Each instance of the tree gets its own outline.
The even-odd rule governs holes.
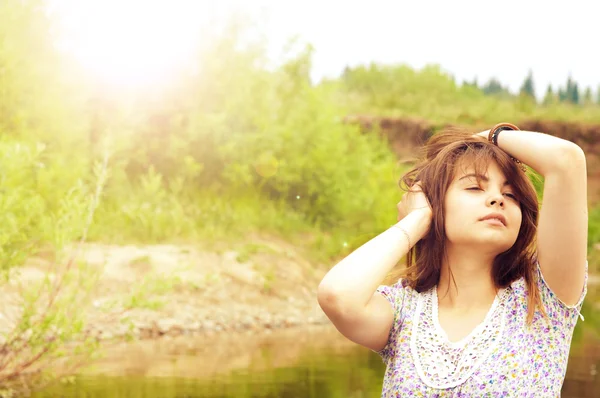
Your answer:
[[[556,96],[553,91],[552,86],[550,83],[547,88],[546,93],[543,100],[543,105],[550,105],[556,102],[557,99]]]
[[[578,85],[575,81],[573,88],[572,94],[571,101],[573,104],[579,104],[580,102],[580,97],[579,92]]]
[[[593,104],[593,101],[591,87],[588,86],[585,90],[583,97],[583,105],[589,105]]]
[[[600,104],[600,85],[599,85],[596,92],[597,97],[596,98],[596,102],[599,106]]]
[[[559,102],[565,102],[567,99],[567,95],[566,90],[565,90],[561,87],[559,87],[558,92],[558,98]]]
[[[573,82],[571,77],[569,74],[567,81],[565,93],[565,101],[571,102],[572,98],[573,88]]]
[[[505,97],[511,96],[510,91],[505,87],[495,78],[491,78],[481,89],[487,95],[493,95]]]
[[[522,85],[520,89],[520,94],[535,99],[535,92],[533,79],[532,70],[529,70],[529,72]]]
[[[572,103],[573,104],[579,104],[580,100],[578,85],[572,78],[570,75],[567,80],[566,96],[565,100]]]
[[[478,84],[477,77],[474,77],[473,81],[471,82],[464,80],[462,85],[464,86],[478,88]]]

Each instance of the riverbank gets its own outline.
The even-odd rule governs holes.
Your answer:
[[[222,340],[231,333],[268,333],[273,330],[330,324],[318,305],[316,298],[317,285],[331,265],[315,266],[308,261],[301,249],[279,239],[251,237],[244,244],[216,246],[210,248],[187,245],[166,245],[124,246],[93,244],[86,244],[77,259],[86,265],[91,274],[98,273],[98,281],[85,308],[88,318],[87,331],[97,339],[107,342],[200,336],[204,338]],[[19,317],[19,292],[26,286],[42,281],[46,276],[55,277],[50,261],[39,258],[30,261],[0,289],[3,299],[0,305],[0,331],[8,331]],[[600,277],[590,276],[589,285],[598,285]],[[130,309],[126,303],[136,303]]]
[[[90,295],[90,303],[88,307],[89,333],[101,340],[135,339],[140,340],[187,335],[221,335],[225,332],[268,330],[311,325],[320,325],[328,322],[316,300],[316,289],[325,271],[319,270],[307,261],[301,250],[288,243],[271,237],[267,239],[255,237],[242,244],[230,246],[236,249],[213,247],[209,249],[187,245],[120,246],[95,244],[86,244],[78,257],[78,262],[86,264],[91,275],[98,272],[98,282]],[[42,281],[49,272],[55,278],[50,262],[41,258],[31,260],[12,277],[10,283],[2,287],[3,302],[0,306],[0,330],[7,331],[18,317],[19,292],[26,286]],[[127,308],[133,300],[136,305]]]

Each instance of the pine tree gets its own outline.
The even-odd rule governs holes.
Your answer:
[[[565,94],[565,101],[572,102],[573,94],[573,87],[574,85],[571,76],[569,76],[567,80],[567,82]]]
[[[583,105],[589,105],[593,104],[592,92],[591,87],[588,86],[585,90],[583,98]]]
[[[463,80],[463,81],[462,85],[464,86],[478,88],[478,84],[477,77],[474,77],[473,81],[472,82],[466,81],[468,80]]]
[[[567,99],[567,93],[564,89],[559,87],[558,94],[558,98],[559,102],[565,102]]]
[[[579,104],[580,100],[579,95],[578,84],[575,82],[573,85],[572,95],[571,98],[571,102],[574,104]]]
[[[511,94],[507,87],[503,87],[500,81],[495,78],[491,78],[486,84],[481,87],[482,91],[487,95],[494,95],[504,97],[510,97]]]
[[[567,82],[567,86],[565,96],[566,94],[566,101],[570,102],[574,104],[579,104],[580,100],[579,89],[578,90],[578,85],[569,75]]]
[[[543,105],[550,105],[554,103],[556,98],[553,92],[553,90],[551,84],[549,84],[547,88],[546,93],[543,100]]]
[[[535,93],[533,79],[532,70],[529,70],[529,72],[523,83],[523,84],[520,89],[520,94],[523,95],[528,96],[535,99]]]

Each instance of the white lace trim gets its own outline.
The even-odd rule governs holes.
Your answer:
[[[424,383],[430,387],[438,389],[453,388],[465,382],[497,346],[504,329],[505,320],[504,316],[506,299],[511,290],[503,288],[497,295],[483,322],[473,329],[469,335],[457,342],[451,342],[439,324],[437,291],[435,287],[428,291],[419,294],[413,320],[410,346],[417,372]]]

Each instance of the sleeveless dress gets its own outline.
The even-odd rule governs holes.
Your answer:
[[[418,293],[401,280],[391,286],[380,286],[377,290],[392,304],[394,320],[386,346],[379,353],[387,367],[383,382],[382,397],[558,397],[564,380],[573,331],[579,317],[581,306],[587,290],[587,263],[584,287],[578,303],[572,307],[562,303],[550,289],[544,280],[538,263],[538,287],[547,315],[547,319],[536,309],[532,325],[527,325],[527,306],[528,294],[524,278],[519,279],[498,293],[485,319],[466,337],[458,342],[450,342],[439,324],[437,310],[438,299],[435,287],[426,292]]]

